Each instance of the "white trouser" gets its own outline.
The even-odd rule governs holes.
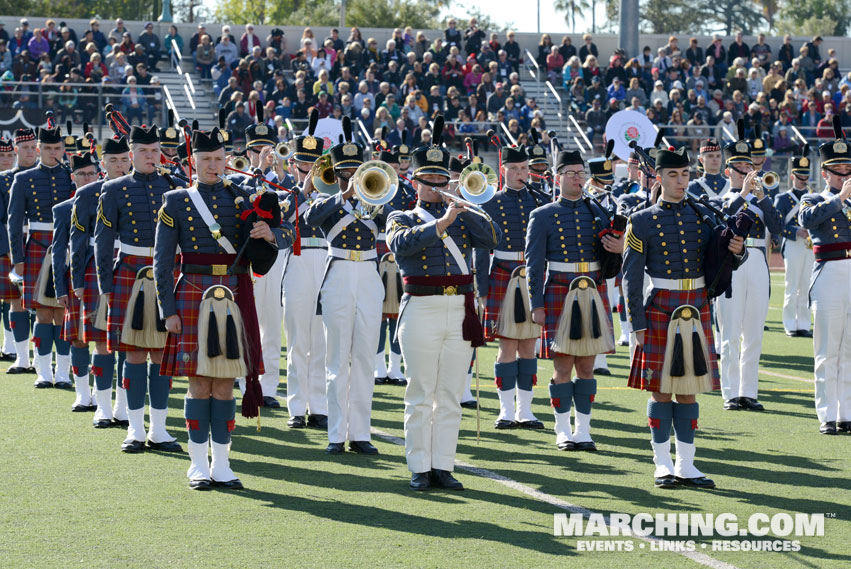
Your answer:
[[[322,318],[316,314],[316,303],[323,274],[327,251],[323,249],[303,249],[300,256],[290,256],[283,281],[284,327],[287,339],[287,405],[290,416],[304,416],[308,407],[313,415],[327,415],[327,404],[325,380],[325,340]]]
[[[276,397],[279,380],[280,366],[280,356],[282,344],[281,322],[283,317],[281,303],[281,282],[283,274],[284,255],[279,252],[277,259],[268,273],[263,276],[255,277],[254,292],[260,335],[261,346],[265,373],[259,378],[264,396]]]
[[[814,314],[814,329],[813,334],[814,350],[815,398],[816,411],[820,422],[851,420],[851,260],[838,260],[825,263],[811,289],[812,306]]]
[[[425,296],[411,298],[400,319],[398,331],[402,352],[407,366],[408,384],[405,395],[404,427],[407,465],[411,472],[422,473],[434,469],[453,471],[458,436],[462,414],[460,404],[473,351],[470,342],[463,339],[462,328],[465,313],[463,296]]]
[[[765,257],[759,249],[751,249],[745,262],[732,274],[732,296],[728,299],[724,293],[717,298],[718,318],[721,342],[720,370],[722,394],[725,401],[739,397],[757,398],[758,386],[758,371],[766,318],[769,304],[768,292],[769,282],[769,272]]]
[[[784,245],[785,287],[783,310],[783,322],[784,328],[788,333],[800,330],[806,331],[810,330],[810,312],[808,306],[808,291],[813,269],[814,259],[813,250],[806,247],[806,239],[799,238],[795,241],[787,240]]]
[[[330,443],[341,443],[347,441],[370,441],[370,420],[374,382],[373,374],[375,350],[378,343],[384,290],[375,263],[370,261],[364,262],[336,260],[331,265],[321,290],[322,312],[326,343],[326,386],[328,409],[328,437]]]

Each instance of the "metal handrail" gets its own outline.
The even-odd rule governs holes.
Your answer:
[[[513,136],[504,122],[499,122],[500,126],[503,131],[512,145],[516,145],[517,143],[516,139]]]

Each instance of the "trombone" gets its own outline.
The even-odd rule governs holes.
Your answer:
[[[459,196],[449,191],[432,187],[431,189],[444,197],[463,205],[471,212],[481,216],[491,222],[491,218],[480,205],[489,201],[493,198],[496,192],[497,175],[494,169],[485,163],[473,163],[464,168],[459,177],[458,184]]]
[[[364,163],[358,167],[351,179],[354,191],[359,201],[358,208],[358,213],[361,218],[373,219],[380,214],[384,205],[393,199],[398,189],[398,176],[393,168],[385,162],[377,160],[371,160]]]

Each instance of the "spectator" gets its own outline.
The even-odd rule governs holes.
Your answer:
[[[651,105],[655,105],[656,100],[661,100],[663,105],[667,105],[669,100],[668,93],[665,89],[664,83],[660,80],[657,80],[654,84],[654,88],[650,94],[649,98]]]
[[[760,33],[758,36],[758,42],[751,49],[751,56],[757,59],[761,67],[767,72],[772,61],[771,58],[771,49],[769,45],[765,43],[766,37],[764,33]]]
[[[169,59],[176,68],[179,59],[178,55],[182,55],[184,46],[184,42],[182,36],[179,34],[176,26],[172,24],[169,29],[164,41],[166,51],[169,55]],[[178,45],[176,51],[174,45],[174,44]]]
[[[809,57],[813,60],[815,66],[821,65],[821,61],[820,46],[824,39],[820,36],[815,36],[812,41],[807,43],[806,46],[808,50]]]
[[[689,46],[685,52],[685,56],[692,66],[696,67],[702,65],[705,61],[704,50],[698,45],[698,41],[696,37],[691,37],[689,40]]]
[[[318,79],[313,83],[312,90],[313,96],[317,95],[321,92],[325,92],[330,96],[334,95],[334,85],[330,81],[328,71],[323,69],[318,75]]]
[[[543,34],[538,45],[538,51],[536,60],[540,69],[547,70],[546,58],[551,54],[553,44],[550,34]]]
[[[598,65],[596,56],[592,55],[588,55],[584,60],[582,69],[583,71],[583,78],[586,84],[590,84],[594,76],[599,80],[602,80],[602,73]]]
[[[469,22],[469,28],[464,32],[465,44],[465,50],[467,54],[477,54],[481,48],[483,42],[486,36],[485,32],[478,28],[478,23],[476,18],[471,18]]]
[[[729,46],[727,52],[727,61],[728,65],[732,65],[733,61],[737,58],[742,58],[747,62],[750,58],[750,50],[748,45],[743,40],[743,35],[741,31],[736,33],[735,40]]]
[[[245,104],[241,101],[235,104],[235,108],[226,118],[226,123],[228,127],[234,134],[234,138],[235,142],[239,141],[244,143],[245,139],[245,130],[254,122],[251,118],[245,111]]]
[[[215,49],[208,34],[204,34],[201,38],[200,42],[196,47],[195,53],[196,65],[202,80],[207,80],[211,79],[211,70],[216,59]]]
[[[249,23],[245,25],[245,30],[240,39],[239,49],[241,57],[245,57],[253,52],[254,47],[261,47],[261,42],[259,37],[254,32],[254,25]]]
[[[213,87],[214,91],[218,96],[229,85],[229,81],[233,79],[235,85],[236,79],[231,77],[231,70],[224,57],[220,57],[210,71],[213,82]]]
[[[823,139],[830,139],[834,138],[834,133],[832,124],[834,112],[832,104],[826,104],[824,108],[825,108],[824,116],[818,121],[816,131],[816,137]]]
[[[602,107],[605,107],[604,101],[607,101],[607,96],[606,89],[601,84],[601,80],[599,76],[593,76],[591,79],[590,86],[586,90],[586,97],[589,101],[599,97]]]
[[[159,71],[157,65],[161,57],[161,45],[159,37],[153,31],[153,23],[148,21],[145,25],[144,31],[137,39],[137,44],[142,45],[146,53],[148,67],[155,72]]]
[[[112,62],[108,67],[107,76],[111,77],[113,82],[120,83],[124,81],[124,69],[127,64],[126,55],[122,52],[117,52]]]
[[[20,28],[16,28],[14,32],[14,36],[8,42],[7,46],[13,57],[19,55],[23,51],[27,51],[27,43],[23,37],[23,30]]]
[[[118,45],[118,51],[125,53],[128,57],[135,52],[135,45],[131,38],[130,32],[124,32],[121,38],[121,41]]]
[[[68,58],[68,63],[70,67],[79,67],[81,63],[80,56],[73,41],[69,40],[65,44],[64,48],[59,51],[54,59],[54,65],[58,65],[64,58]]]
[[[595,144],[602,139],[602,136],[605,131],[605,126],[607,118],[601,106],[601,99],[595,98],[590,109],[585,114],[586,130],[586,134],[591,143]]]
[[[579,50],[579,56],[580,60],[584,63],[587,59],[589,55],[593,55],[595,58],[599,57],[599,53],[596,45],[593,43],[591,34],[587,33],[583,35],[584,44]]]
[[[697,155],[699,148],[699,141],[708,139],[712,130],[705,120],[705,114],[701,111],[697,111],[687,123],[687,128],[686,133],[690,142],[686,142],[690,145],[692,154]]]
[[[546,67],[549,81],[554,84],[560,83],[561,68],[564,66],[564,59],[557,46],[552,46],[550,54],[546,58]]]
[[[12,56],[11,52],[7,49],[6,40],[0,40],[0,76],[7,71],[11,70],[12,64]]]
[[[86,78],[98,83],[102,81],[103,78],[109,75],[109,70],[102,62],[100,54],[95,52],[86,66],[84,70],[84,75]]]
[[[783,39],[783,43],[779,49],[778,54],[778,60],[782,63],[784,72],[792,66],[792,60],[796,57],[796,53],[792,44],[792,38],[790,34],[786,34]]]
[[[223,25],[221,29],[221,35],[216,38],[215,43],[217,47],[222,41],[224,37],[229,37],[230,43],[236,46],[236,40],[233,34],[231,34],[231,29],[229,25]],[[237,50],[238,52],[238,45]]]
[[[627,82],[627,74],[623,67],[623,58],[617,55],[615,55],[611,58],[609,67],[605,74],[605,81],[606,85],[610,85],[615,78],[619,79],[620,83],[623,84]]]
[[[448,28],[444,32],[444,40],[447,47],[451,47],[455,46],[460,48],[462,40],[461,32],[457,28],[457,22],[453,17],[448,22]]]
[[[140,124],[144,121],[143,116],[143,110],[145,106],[143,91],[137,85],[137,81],[136,77],[131,75],[127,79],[127,86],[122,93],[122,101],[124,109],[124,115],[128,122],[132,123],[134,119]]]
[[[224,58],[226,65],[233,69],[238,59],[238,49],[232,42],[228,35],[224,35],[221,40],[215,48],[216,59]]]
[[[621,81],[618,77],[615,77],[612,82],[607,89],[607,98],[610,100],[614,99],[618,102],[624,101],[626,98],[626,90],[623,85]]]
[[[487,99],[486,109],[489,116],[496,116],[497,111],[504,107],[507,96],[504,92],[504,88],[502,83],[496,83],[494,92]]]
[[[401,109],[396,102],[395,95],[391,92],[386,94],[386,96],[380,106],[387,109],[392,119],[395,121],[401,116]]]
[[[115,27],[109,33],[109,37],[115,38],[117,42],[121,43],[127,33],[129,38],[129,31],[125,28],[123,19],[119,18],[116,21]]]
[[[27,45],[27,50],[33,59],[40,59],[43,54],[49,53],[50,47],[48,40],[42,34],[43,30],[39,28],[35,28],[32,36]]]
[[[562,71],[563,87],[566,90],[570,90],[577,78],[583,78],[582,70],[578,56],[572,56],[565,64]]]

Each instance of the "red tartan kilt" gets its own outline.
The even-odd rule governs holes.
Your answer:
[[[718,367],[718,360],[714,344],[710,318],[709,302],[707,302],[705,288],[693,291],[681,291],[657,290],[654,297],[646,311],[646,327],[643,347],[636,347],[632,360],[628,382],[629,387],[653,392],[659,390],[667,343],[668,327],[671,315],[677,307],[687,304],[699,308],[702,327],[708,344],[713,382],[713,389],[720,389],[720,379]]]
[[[500,309],[503,303],[512,272],[515,268],[524,264],[523,261],[498,260],[494,263],[488,279],[488,292],[485,302],[484,317],[483,315],[485,338],[486,341],[493,341],[501,337],[497,333],[497,326]]]
[[[78,341],[82,341],[80,330],[80,316],[81,304],[74,294],[69,291],[68,300],[69,298],[69,307],[65,309],[63,320],[62,333],[62,339],[69,342]],[[70,284],[70,272],[67,278]]]
[[[176,377],[195,377],[197,368],[199,308],[205,291],[210,287],[216,285],[225,285],[233,292],[236,301],[238,297],[238,276],[220,276],[189,274],[183,274],[175,287],[175,302],[176,312],[180,316],[182,329],[180,334],[168,334],[161,364],[161,374]],[[264,374],[263,364],[261,359],[258,374]]]
[[[21,298],[21,292],[19,288],[11,282],[8,276],[13,267],[10,259],[8,255],[0,255],[0,300],[7,301],[17,300]]]
[[[551,273],[545,287],[545,311],[546,315],[545,324],[542,331],[541,346],[539,354],[539,358],[550,359],[559,356],[565,356],[570,354],[561,354],[552,350],[551,345],[557,335],[558,323],[565,305],[565,300],[568,293],[570,283],[575,277],[586,275],[596,280],[599,275],[599,270],[589,273]],[[609,323],[609,333],[613,335],[613,323],[607,291],[606,281],[597,285],[597,290],[602,301]],[[610,350],[607,354],[614,354],[616,350]]]
[[[103,342],[107,341],[107,335],[106,331],[95,328],[93,324],[93,320],[96,312],[99,295],[99,291],[97,282],[96,269],[94,258],[92,256],[87,265],[85,275],[82,308],[85,312],[86,320],[86,324],[83,333],[83,338],[85,342]]]
[[[52,243],[52,232],[48,231],[30,231],[25,250],[24,271],[23,275],[24,281],[24,294],[23,303],[24,307],[28,309],[49,308],[34,301],[36,294],[36,282],[44,260],[47,251],[46,247]],[[36,241],[44,245],[44,247],[36,242]]]
[[[379,261],[382,256],[390,251],[386,243],[386,240],[376,239],[376,249]]]
[[[113,289],[110,295],[110,301],[108,311],[108,328],[109,332],[107,336],[108,348],[111,352],[129,352],[140,351],[138,347],[124,344],[120,342],[120,332],[130,300],[132,289],[138,270],[145,266],[153,265],[153,257],[133,256],[128,255],[121,258],[121,262],[118,268],[114,271],[113,282]]]

